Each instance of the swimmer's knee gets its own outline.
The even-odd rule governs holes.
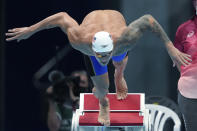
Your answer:
[[[101,99],[107,95],[108,92],[109,94],[109,92],[108,88],[99,88],[101,89],[96,88],[92,90],[95,97],[99,99]]]
[[[123,60],[119,62],[117,62],[113,61],[113,66],[114,64],[115,68],[121,67],[123,64]]]

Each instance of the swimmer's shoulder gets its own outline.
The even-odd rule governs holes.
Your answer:
[[[91,48],[91,47],[92,34],[89,33],[85,34],[81,31],[79,30],[81,29],[72,28],[68,30],[68,38],[70,43],[73,48],[83,53],[84,54],[88,55],[92,55],[93,54]]]

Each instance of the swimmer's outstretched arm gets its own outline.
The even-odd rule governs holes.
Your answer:
[[[117,54],[128,51],[129,50],[135,45],[134,43],[143,35],[145,31],[150,31],[156,34],[164,43],[169,55],[174,63],[178,63],[185,66],[191,63],[187,62],[192,60],[189,58],[191,57],[190,55],[182,53],[174,47],[172,42],[170,40],[165,32],[158,22],[150,15],[144,15],[130,24],[129,25],[125,30],[121,36],[117,41],[117,46],[115,52],[117,52]]]
[[[28,38],[37,32],[42,30],[47,29],[58,27],[66,34],[68,29],[69,28],[74,26],[78,26],[78,23],[71,17],[66,13],[65,12],[62,12],[58,13],[48,17],[41,21],[31,26],[27,27],[18,28],[10,29],[9,29],[7,34],[6,32],[7,39],[6,37],[6,41],[18,40],[16,41],[18,42],[23,39],[27,39]]]

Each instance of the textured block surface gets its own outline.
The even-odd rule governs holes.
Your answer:
[[[139,113],[137,112],[111,112],[110,115],[110,124],[111,122],[110,126],[143,126],[143,116],[139,116]],[[80,126],[102,126],[99,122],[98,124],[97,118],[98,120],[98,112],[87,112],[82,116],[80,116],[79,123]]]
[[[107,97],[109,98],[110,106],[110,110],[140,110],[140,94],[128,94],[127,98],[123,100],[117,100],[116,95],[114,94],[108,94]],[[85,94],[84,97],[84,110],[90,110],[94,111],[95,110],[99,110],[99,106],[98,101],[94,95],[90,94]]]

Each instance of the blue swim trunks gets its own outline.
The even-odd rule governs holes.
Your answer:
[[[108,70],[107,65],[106,66],[102,66],[96,59],[95,56],[85,56],[85,62],[88,69],[87,69],[90,75],[90,76],[101,75],[105,74]],[[127,57],[127,52],[124,53],[118,56],[113,56],[112,59],[113,61],[118,62],[122,61],[125,57],[126,55]]]

